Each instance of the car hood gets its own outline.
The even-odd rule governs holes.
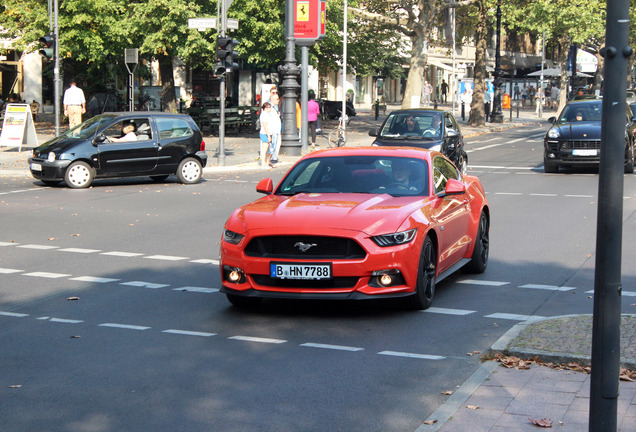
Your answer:
[[[558,129],[560,133],[560,138],[588,140],[591,139],[600,139],[601,133],[601,122],[580,122],[578,123],[570,123],[562,125],[556,125],[551,128]]]
[[[228,229],[241,233],[249,231],[271,231],[281,233],[290,233],[319,234],[329,229],[349,230],[374,235],[396,232],[410,215],[419,210],[431,197],[393,197],[387,194],[378,195],[362,194],[315,193],[292,196],[271,195],[241,207],[234,212],[227,225]]]
[[[84,139],[76,138],[70,138],[61,136],[52,139],[42,144],[34,149],[34,156],[39,157],[39,156],[46,157],[50,152],[54,152],[58,154],[64,152],[70,148],[76,145]]]
[[[381,137],[379,136],[374,140],[373,145],[384,146],[402,146],[424,148],[429,148],[440,145],[444,142],[439,139],[424,139],[420,137],[394,137],[396,138],[388,137]]]

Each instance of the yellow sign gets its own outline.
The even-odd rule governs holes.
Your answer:
[[[296,4],[296,21],[309,21],[309,1],[298,1]]]

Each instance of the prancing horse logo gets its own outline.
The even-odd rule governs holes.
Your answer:
[[[296,242],[294,245],[294,247],[298,247],[301,252],[306,252],[311,248],[317,246],[317,244],[311,244],[300,242]]]

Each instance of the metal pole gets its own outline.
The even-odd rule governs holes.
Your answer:
[[[296,123],[296,108],[297,92],[300,88],[297,79],[301,72],[300,67],[296,64],[295,53],[294,22],[294,4],[293,0],[286,0],[286,57],[283,65],[279,66],[279,70],[283,76],[283,84],[280,86],[283,91],[283,128],[281,144],[281,151],[291,156],[301,156],[301,144],[298,138],[298,131]]]
[[[542,40],[542,55],[541,68],[540,83],[539,90],[541,92],[539,100],[544,102],[545,92],[543,91],[544,79],[544,73],[545,51],[545,31],[544,29]],[[542,118],[543,110],[543,103],[539,103],[539,115],[538,113],[539,118]]]
[[[496,19],[496,42],[495,65],[494,76],[495,74],[494,85],[495,89],[493,104],[493,109],[489,120],[494,123],[503,123],[502,103],[501,99],[502,97],[502,78],[501,61],[500,50],[501,28],[501,0],[498,0],[497,4]]]
[[[452,112],[455,116],[456,108],[456,98],[455,94],[456,88],[456,37],[455,30],[456,32],[455,10],[455,6],[452,9],[452,65],[451,88],[450,93],[452,100]],[[452,0],[453,7],[455,4],[455,0]]]
[[[627,57],[632,56],[632,48],[628,45],[630,0],[607,0],[606,47],[601,51],[605,61],[604,68],[605,86],[602,104],[601,143],[598,199],[596,252],[591,362],[592,366],[590,392],[589,432],[615,432],[617,428],[617,408],[619,388],[621,299],[621,260],[623,213],[623,190],[625,154],[625,130]]]
[[[219,166],[225,166],[225,149],[224,151],[225,143],[225,114],[226,92],[226,74],[229,72],[227,71],[221,75],[219,90],[220,92],[219,133]],[[226,12],[225,1],[221,11],[221,36],[225,38],[227,26],[227,10]]]
[[[54,0],[54,29],[55,41],[54,54],[55,58],[54,73],[54,99],[55,121],[55,135],[57,138],[60,134],[60,99],[61,89],[60,70],[59,47],[59,39],[58,0]]]
[[[347,6],[347,0],[344,0],[344,7],[343,30],[343,58],[342,81],[342,108],[341,115],[343,120],[342,123],[342,129],[344,133],[346,126],[346,94],[347,72]]]
[[[307,151],[308,147],[308,70],[308,46],[301,46],[301,140],[302,152]]]

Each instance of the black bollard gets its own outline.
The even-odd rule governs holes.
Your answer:
[[[462,100],[461,107],[461,116],[463,121],[465,121],[465,104]]]
[[[376,99],[375,104],[374,102],[375,114],[375,120],[377,120],[379,116],[379,100]]]

